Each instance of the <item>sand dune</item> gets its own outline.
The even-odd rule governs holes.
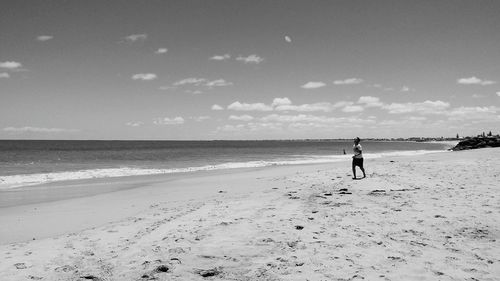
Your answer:
[[[500,280],[500,191],[498,183],[500,174],[500,149],[484,149],[473,151],[439,153],[412,157],[398,157],[373,160],[366,163],[368,178],[361,180],[351,180],[349,164],[276,167],[225,174],[218,174],[157,184],[135,195],[137,201],[150,202],[133,215],[86,229],[40,239],[0,244],[0,270],[3,280]],[[117,197],[131,190],[112,193]],[[178,187],[169,191],[165,185]],[[72,216],[68,206],[67,215]]]

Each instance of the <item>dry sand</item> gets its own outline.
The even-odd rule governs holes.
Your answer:
[[[420,156],[386,158],[366,161],[367,179],[351,181],[349,163],[257,169],[226,173],[207,173],[187,179],[162,181],[157,178],[144,187],[81,198],[0,209],[1,236],[4,240],[0,247],[0,280],[500,280],[500,149],[482,149],[471,151],[438,153]],[[36,240],[25,240],[36,234]]]

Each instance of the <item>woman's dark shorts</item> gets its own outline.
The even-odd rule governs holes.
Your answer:
[[[352,161],[353,166],[356,166],[363,167],[363,158],[353,158],[353,163]]]

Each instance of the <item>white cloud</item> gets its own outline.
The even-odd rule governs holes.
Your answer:
[[[210,60],[214,60],[219,61],[227,60],[231,58],[231,55],[229,54],[226,54],[222,55],[215,55],[210,58]]]
[[[37,36],[36,39],[36,40],[44,42],[45,41],[46,41],[50,40],[54,38],[53,36],[45,35],[39,35],[41,36]]]
[[[249,63],[258,64],[264,61],[264,59],[255,54],[253,54],[246,57],[240,56],[239,55],[236,59],[237,61],[241,61],[245,63]]]
[[[363,96],[358,99],[358,103],[363,104],[367,107],[381,107],[383,104],[378,97],[367,96]]]
[[[27,126],[23,127],[7,127],[3,128],[3,131],[17,133],[24,133],[28,132],[41,133],[56,133],[73,132],[77,132],[80,130],[72,129],[56,128],[52,128],[34,127]]]
[[[401,87],[400,91],[403,92],[414,92],[415,90],[407,86],[402,86],[404,87]]]
[[[218,80],[209,81],[205,84],[206,86],[211,87],[216,87],[229,86],[234,84],[231,82],[226,81],[223,79],[216,79]]]
[[[138,41],[143,41],[147,39],[147,34],[134,34],[130,35],[123,38],[128,42],[132,43]]]
[[[182,117],[178,117],[172,118],[165,117],[163,118],[157,118],[153,120],[153,123],[156,125],[179,125],[184,123],[185,121]]]
[[[228,109],[232,110],[247,111],[281,111],[314,112],[330,112],[337,108],[348,106],[352,106],[354,102],[346,102],[344,101],[333,104],[326,102],[308,104],[294,105],[290,99],[286,97],[282,98],[277,98],[273,99],[273,102],[269,105],[262,103],[252,103],[254,104],[241,103],[238,101],[228,106]]]
[[[468,85],[483,85],[481,86],[496,84],[496,82],[495,81],[485,80],[480,79],[476,77],[472,76],[473,77],[465,78],[461,78],[457,80],[458,85],[459,84]]]
[[[173,84],[175,86],[179,86],[186,85],[190,84],[199,85],[206,82],[208,80],[204,78],[196,78],[192,77],[190,78],[183,79],[178,81]]]
[[[427,120],[427,118],[422,116],[411,116],[407,118],[407,120],[414,121],[423,121]]]
[[[293,104],[285,105],[279,105],[275,107],[276,112],[277,111],[290,111],[307,112],[311,112],[318,111],[327,112],[332,111],[335,107],[335,106],[329,103],[314,103],[312,104],[292,105]]]
[[[126,125],[129,126],[134,127],[138,127],[143,125],[143,122],[139,121],[133,121],[131,122],[127,122]]]
[[[293,126],[303,127],[301,125],[314,126],[319,127],[318,124],[328,124],[329,126],[342,127],[354,127],[359,126],[365,124],[373,124],[377,121],[370,119],[363,119],[352,117],[334,117],[320,116],[304,114],[292,115],[287,115],[271,114],[258,119],[262,122],[274,122],[275,124],[286,123],[290,123],[297,124]]]
[[[175,87],[171,86],[161,86],[157,89],[162,90],[166,90],[177,89]]]
[[[157,79],[157,75],[153,73],[141,73],[137,74],[134,74],[132,77],[133,80],[139,80],[148,81],[152,80]]]
[[[9,73],[3,72],[0,73],[0,78],[10,78],[10,77]]]
[[[285,36],[284,38],[286,42],[291,43],[292,41],[291,37],[289,36]]]
[[[500,97],[500,91],[495,93],[498,94],[496,95]]]
[[[189,90],[189,89],[184,92],[192,94],[196,95],[204,93],[203,92],[199,90]]]
[[[160,48],[156,51],[154,52],[157,54],[162,54],[167,53],[168,49],[166,48]]]
[[[301,86],[301,88],[308,89],[315,89],[323,87],[326,85],[324,82],[319,82],[311,81]]]
[[[272,111],[273,109],[272,107],[263,103],[255,103],[251,104],[245,103],[241,103],[237,101],[231,104],[226,108],[230,110],[241,111]]]
[[[362,79],[356,78],[347,78],[349,79],[340,80],[336,80],[332,83],[335,85],[349,85],[360,84],[364,81]]]
[[[225,109],[221,106],[216,104],[215,104],[213,105],[212,105],[211,109],[215,111],[220,111]]]
[[[247,122],[253,120],[254,118],[253,116],[247,115],[235,116],[237,115],[230,115],[229,118],[231,120],[239,121],[243,121]]]
[[[225,80],[223,79],[218,79],[210,81],[210,80],[203,78],[198,78],[193,77],[189,78],[183,79],[173,83],[174,86],[192,85],[199,86],[206,86],[210,88],[215,87],[220,87],[233,85],[233,83]]]
[[[500,111],[500,107],[492,106],[488,106],[479,107],[481,106],[471,107],[466,107],[462,106],[462,107],[455,108],[446,113],[450,118],[450,120],[471,120],[476,119],[493,120],[496,118],[498,118],[497,115]]]
[[[190,117],[190,119],[197,121],[195,122],[200,122],[211,119],[211,117],[209,116],[198,116],[196,117]]]
[[[365,109],[361,106],[357,105],[349,105],[345,106],[342,110],[344,112],[350,112],[348,113],[355,112],[360,112],[364,110]]]
[[[246,129],[246,125],[242,124],[237,124],[239,125],[226,125],[217,127],[216,131],[214,132],[239,132],[244,130],[248,130]]]
[[[425,100],[427,101],[416,103],[394,103],[388,104],[383,106],[384,109],[388,110],[389,113],[394,114],[411,113],[415,112],[425,114],[442,114],[446,112],[444,111],[450,107],[450,105],[448,102],[444,102],[439,100],[433,101]]]
[[[270,114],[259,119],[263,122],[281,122],[285,123],[296,122],[331,122],[335,120],[335,118],[329,118],[322,116],[318,116],[302,114],[296,115],[288,115]]]
[[[292,103],[290,99],[286,97],[282,98],[277,98],[273,99],[272,106],[278,106],[287,105],[291,105]]]
[[[21,63],[13,61],[6,61],[4,62],[0,62],[0,68],[11,69],[17,69],[21,67],[22,65]]]

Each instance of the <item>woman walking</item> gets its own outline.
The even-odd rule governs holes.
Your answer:
[[[363,165],[362,146],[360,144],[360,139],[361,138],[357,137],[354,139],[353,152],[354,152],[352,164],[353,178],[353,179],[357,179],[356,174],[356,165],[360,168],[363,173],[363,178],[367,177],[366,176],[365,171]]]

